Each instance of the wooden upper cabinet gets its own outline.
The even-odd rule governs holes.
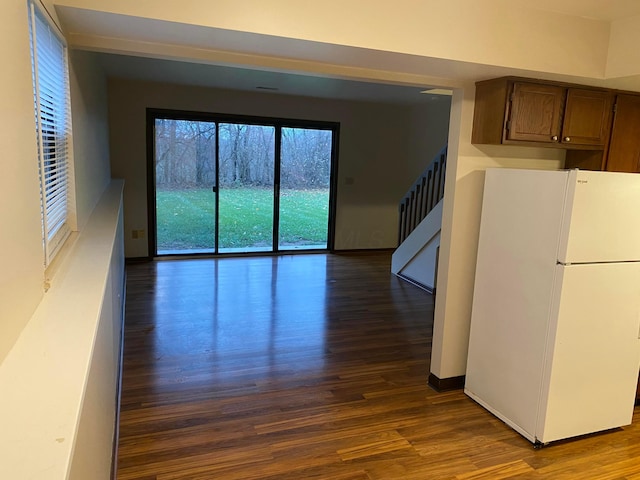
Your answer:
[[[606,171],[627,172],[640,172],[640,96],[628,95],[617,95],[616,104],[616,111],[614,118],[608,154],[606,164]]]
[[[575,87],[566,84],[505,77],[476,84],[476,99],[472,137],[472,144],[502,144],[542,146],[570,149],[604,149],[609,135],[613,102],[613,95],[610,91]]]
[[[549,143],[558,143],[560,132],[560,124],[565,97],[565,89],[557,86],[542,84],[514,82],[512,91],[507,109],[507,121],[504,133],[504,141],[523,141]]]
[[[569,88],[567,93],[562,132],[560,141],[567,146],[571,144],[599,146],[605,145],[611,126],[611,115],[613,108],[613,94],[607,91],[589,90],[573,88]]]

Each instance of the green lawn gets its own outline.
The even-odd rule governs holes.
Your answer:
[[[157,241],[158,251],[177,250],[204,250],[214,248],[215,194],[209,189],[159,189],[156,196]],[[219,249],[236,248],[270,250],[272,245],[273,193],[271,189],[251,188],[227,188],[220,191]],[[326,245],[328,218],[328,190],[282,190],[280,202],[280,248],[298,248],[307,245]]]

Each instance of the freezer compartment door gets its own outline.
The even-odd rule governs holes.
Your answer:
[[[544,443],[630,424],[632,420],[640,360],[640,263],[611,263],[613,264],[557,266],[558,287],[553,303],[543,380],[543,388],[538,416],[537,439]]]
[[[559,263],[581,263],[614,262],[634,260],[640,260],[640,174],[590,171],[575,171],[570,172],[564,211],[562,230],[558,252]]]

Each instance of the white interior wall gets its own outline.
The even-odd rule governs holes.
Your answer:
[[[85,378],[76,356],[70,361],[71,351],[91,352],[96,331],[86,330],[87,320],[77,308],[81,302],[90,303],[91,283],[82,278],[76,286],[58,295],[65,279],[64,261],[53,278],[51,289],[45,294],[39,184],[28,27],[28,3],[22,0],[5,0],[0,18],[0,51],[12,71],[0,79],[0,108],[3,112],[0,142],[3,146],[2,162],[4,171],[0,179],[0,195],[5,207],[0,209],[0,220],[5,227],[0,234],[0,261],[2,265],[0,276],[0,386],[3,417],[3,460],[0,464],[0,477],[5,478],[67,478],[64,474],[58,475],[58,466],[64,473],[78,414],[73,407],[80,404]],[[110,179],[105,88],[99,72],[78,57],[73,57],[70,64],[71,107],[75,125],[73,151],[78,174],[72,183],[77,201],[78,218],[83,227]],[[93,457],[84,459],[89,463],[104,457],[101,449],[87,442],[83,449]],[[92,382],[116,384],[112,368],[105,376],[97,369]],[[95,256],[88,255],[82,263],[94,267]],[[70,312],[79,312],[80,324],[71,322]],[[113,414],[106,420],[113,435]],[[109,478],[109,463],[106,472],[92,478]],[[74,249],[69,249],[64,260],[72,259]],[[111,399],[111,410],[115,413],[115,394]],[[93,417],[96,421],[105,423],[104,417]],[[75,378],[71,371],[81,373]],[[111,454],[107,451],[107,464]]]
[[[0,18],[0,53],[6,64],[11,66],[10,73],[0,76],[0,110],[4,113],[0,119],[0,143],[2,147],[2,157],[3,173],[0,177],[0,196],[3,206],[0,210],[0,222],[3,226],[0,236],[0,263],[2,267],[0,275],[0,363],[2,362],[42,298],[44,280],[39,188],[29,38],[27,2],[20,0],[8,0],[3,3],[2,14]]]
[[[4,359],[44,295],[44,277],[39,187],[30,50],[29,46],[28,3],[22,0],[6,0],[3,4],[3,13],[0,19],[0,52],[11,69],[11,75],[3,75],[0,81],[0,107],[4,114],[1,119],[0,140],[3,146],[3,161],[4,173],[0,178],[0,194],[7,208],[0,209],[0,220],[6,227],[0,235],[0,246],[2,269],[0,276],[0,362]],[[72,113],[76,127],[74,134],[75,166],[80,174],[75,180],[78,217],[84,223],[110,179],[106,123],[105,83],[93,66],[71,58],[71,83]]]
[[[111,177],[110,170],[107,101],[107,83],[106,78],[94,56],[86,52],[78,51],[70,51],[70,82],[72,107],[74,167],[74,181],[78,230],[83,227],[105,188],[109,183]]]
[[[640,51],[637,47],[640,42],[640,16],[623,18],[612,21],[606,72],[606,76],[611,77],[634,77],[630,79],[637,85],[638,81],[637,77],[640,73]],[[619,87],[624,89],[624,84]]]
[[[449,138],[449,158],[445,191],[434,321],[434,333],[430,372],[441,379],[461,376],[465,374],[479,228],[485,169],[491,167],[501,167],[547,169],[558,169],[564,165],[564,151],[560,149],[498,146],[476,146],[471,144],[471,136],[475,91],[475,85],[469,84],[463,89],[454,91]]]
[[[392,3],[382,0],[328,0],[311,11],[306,3],[289,0],[272,0],[267,4],[258,0],[219,0],[214,3],[207,0],[132,2],[128,0],[47,0],[47,3],[125,16],[118,31],[103,32],[100,18],[93,17],[91,28],[102,48],[109,48],[109,36],[126,32],[126,37],[143,41],[158,36],[158,30],[146,28],[132,34],[130,29],[135,23],[135,17],[171,22],[157,27],[167,35],[178,29],[178,23],[219,29],[208,38],[219,39],[226,31],[247,32],[274,37],[258,39],[248,36],[245,43],[229,50],[251,49],[256,53],[272,52],[268,43],[277,44],[283,57],[294,57],[301,52],[282,40],[297,39],[323,43],[329,51],[334,44],[411,55],[562,74],[601,78],[605,72],[609,31],[609,23],[580,17],[541,11],[521,1],[516,7],[508,0],[451,0],[447,2],[400,0]],[[402,71],[390,63],[375,65],[379,70]],[[157,45],[156,55],[166,55],[167,45]],[[119,21],[114,15],[108,21]],[[147,48],[151,44],[147,43],[138,48]]]
[[[451,106],[451,96],[440,96],[429,102],[427,108],[420,106],[411,109],[411,116],[408,126],[410,134],[408,149],[409,158],[414,159],[409,165],[408,177],[413,181],[422,174],[425,168],[448,142],[449,121]]]
[[[396,247],[397,242],[398,202],[417,174],[425,168],[430,159],[419,155],[409,156],[408,147],[412,133],[409,126],[412,113],[410,108],[381,104],[339,101],[247,92],[242,92],[112,79],[109,84],[112,175],[126,179],[125,198],[125,229],[126,255],[130,258],[148,256],[147,238],[133,239],[130,231],[147,229],[147,208],[146,107],[325,121],[340,122],[336,227],[336,250]],[[421,132],[421,142],[428,143],[430,139],[439,146],[446,138],[441,134],[447,128],[441,128],[436,133],[440,136],[433,141],[434,132],[427,130]],[[429,103],[423,103],[419,108],[430,109]],[[434,123],[434,116],[425,115]],[[390,171],[388,164],[392,164],[396,167]],[[440,119],[446,124],[447,117]]]

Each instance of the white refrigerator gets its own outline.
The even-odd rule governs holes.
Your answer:
[[[478,250],[465,387],[465,393],[536,445],[627,425],[632,421],[640,361],[640,174],[582,171],[546,171],[496,168],[486,170]]]

